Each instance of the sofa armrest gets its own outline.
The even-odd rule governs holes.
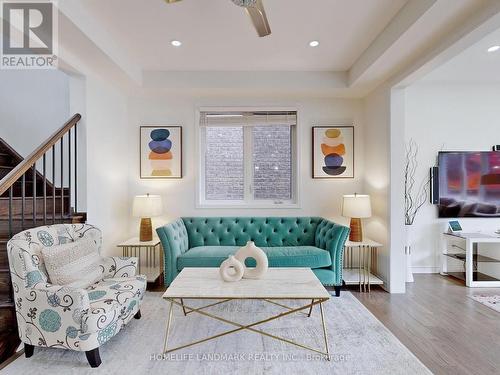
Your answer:
[[[315,242],[316,246],[329,251],[332,262],[331,268],[335,274],[335,285],[342,285],[343,254],[344,246],[350,231],[349,228],[332,222],[325,219],[318,225],[315,235]]]
[[[161,241],[164,253],[164,276],[165,286],[169,286],[178,274],[177,265],[177,260],[180,255],[189,249],[188,237],[186,228],[182,219],[179,218],[173,222],[156,229],[158,235]]]
[[[131,277],[136,275],[138,262],[138,257],[105,257],[102,266],[104,267],[103,274],[103,278],[112,278]]]

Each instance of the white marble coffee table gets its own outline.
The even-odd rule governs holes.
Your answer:
[[[170,308],[166,326],[166,331],[163,352],[168,353],[185,348],[243,330],[247,330],[309,350],[325,355],[330,360],[326,327],[322,303],[331,298],[329,293],[309,268],[270,268],[263,279],[256,280],[244,279],[238,282],[225,282],[220,278],[218,268],[184,268],[163,295],[164,299],[170,301]],[[313,305],[320,305],[321,321],[324,340],[324,350],[316,349],[264,331],[255,327],[261,324],[284,317],[291,314],[308,310],[306,314],[310,318]],[[178,305],[183,309],[184,315],[194,312],[237,327],[230,330],[199,340],[169,349],[168,348],[169,331],[172,324],[172,316],[174,305]],[[287,311],[250,324],[240,324],[204,311],[208,308],[234,299],[247,300],[262,300],[280,306]],[[200,300],[216,300],[218,301],[201,307],[190,307],[184,302],[189,299]],[[289,307],[282,303],[286,300],[306,300],[306,304],[299,307]]]

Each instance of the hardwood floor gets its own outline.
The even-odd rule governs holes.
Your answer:
[[[360,293],[353,288],[348,288],[389,330],[435,374],[500,374],[500,313],[493,310],[471,299],[467,295],[480,293],[491,294],[500,294],[500,288],[476,289],[466,288],[463,284],[451,278],[432,274],[434,275],[415,275],[415,283],[407,285],[407,294],[389,294],[379,288],[374,288],[370,294]]]

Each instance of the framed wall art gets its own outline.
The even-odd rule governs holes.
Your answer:
[[[312,129],[312,178],[354,178],[354,126],[314,126]]]
[[[159,179],[182,178],[182,126],[140,126],[140,178],[145,179]]]

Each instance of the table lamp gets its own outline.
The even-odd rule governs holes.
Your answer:
[[[363,240],[361,219],[371,217],[371,204],[369,195],[355,194],[353,195],[344,195],[343,198],[342,212],[342,216],[350,218],[350,233],[349,240],[355,242],[360,242]]]
[[[145,194],[147,195],[139,195],[134,198],[133,205],[133,217],[141,217],[140,230],[140,236],[139,240],[144,242],[152,240],[152,230],[151,217],[157,216],[161,215],[162,211],[162,205],[161,196],[155,195]]]

